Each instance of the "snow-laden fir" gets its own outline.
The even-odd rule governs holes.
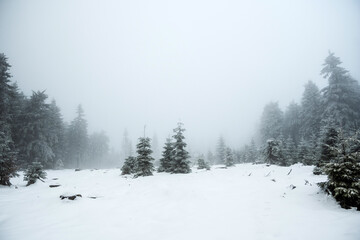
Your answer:
[[[121,239],[132,240],[145,239],[149,240],[202,239],[212,240],[219,239],[233,240],[246,239],[273,239],[280,240],[299,239],[356,240],[360,238],[360,214],[355,209],[347,210],[341,208],[334,198],[321,192],[316,183],[327,180],[325,175],[312,175],[313,166],[294,165],[287,167],[245,164],[241,164],[225,169],[215,165],[210,171],[193,169],[191,174],[174,174],[154,172],[154,176],[143,178],[132,178],[128,176],[120,176],[120,169],[98,170],[49,170],[44,183],[40,181],[27,187],[21,171],[19,177],[10,179],[13,185],[9,187],[1,186],[0,197],[0,239],[9,240],[37,240],[42,239],[61,240],[84,239],[89,240],[96,239],[116,240]],[[73,201],[65,199],[61,201],[60,196],[72,194],[81,194],[82,198],[78,197]],[[61,184],[56,188],[49,188],[53,184]]]

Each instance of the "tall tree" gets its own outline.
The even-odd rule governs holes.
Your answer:
[[[11,76],[9,72],[10,65],[7,63],[7,59],[4,54],[0,54],[0,185],[11,185],[10,181],[10,177],[17,176],[16,171],[16,167],[15,162],[17,157],[17,153],[14,146],[12,139],[11,128],[11,121],[12,119],[10,111],[11,103],[11,94],[13,90],[10,84],[10,78]]]
[[[224,158],[225,165],[226,167],[230,167],[235,165],[234,158],[232,151],[228,146],[225,151],[225,160]]]
[[[39,162],[47,168],[52,168],[54,164],[54,159],[55,155],[53,150],[51,146],[53,140],[52,138],[50,112],[49,104],[46,103],[47,96],[44,91],[33,92],[33,94],[27,103],[24,112],[24,120],[21,133],[22,133],[22,137],[20,145],[20,155],[23,165],[27,165],[33,162]]]
[[[337,129],[341,128],[347,136],[354,134],[360,127],[360,87],[357,81],[353,79],[345,69],[339,66],[342,63],[339,58],[334,55],[334,53],[329,52],[329,56],[325,60],[321,73],[323,77],[328,79],[328,86],[323,89],[323,97],[324,111],[322,115],[323,125],[325,127],[333,127]]]
[[[226,145],[223,137],[221,135],[218,140],[216,151],[216,164],[223,164],[225,163],[226,149]]]
[[[321,101],[322,101],[320,92],[317,86],[311,81],[310,81],[305,85],[305,89],[301,101],[301,105],[300,120],[301,118],[300,134],[304,139],[308,140],[314,134],[319,138],[320,128],[321,116],[322,112]]]
[[[153,175],[154,168],[153,163],[154,160],[151,156],[152,152],[150,142],[150,138],[146,137],[141,137],[140,139],[139,137],[139,142],[137,145],[137,153],[138,155],[136,159],[136,170],[135,177],[142,176],[149,176]]]
[[[83,165],[83,160],[84,160],[88,144],[88,140],[87,123],[86,119],[84,117],[84,113],[83,109],[81,105],[79,105],[77,109],[77,116],[71,123],[69,127],[67,135],[68,140],[68,146],[69,160],[72,161],[68,164],[71,166],[75,166],[74,165],[78,168],[82,165]]]
[[[183,128],[183,124],[179,122],[178,127],[174,129],[175,136],[174,134],[173,138],[175,139],[174,146],[174,151],[172,169],[172,173],[189,173],[191,172],[190,165],[190,161],[188,160],[189,156],[188,152],[184,148],[188,145],[184,142],[185,136],[184,138],[183,132],[186,130]]]
[[[291,102],[287,108],[284,114],[283,129],[283,134],[286,139],[290,137],[296,146],[298,144],[300,140],[299,136],[299,132],[301,124],[300,119],[300,107],[297,103],[293,102]]]
[[[90,135],[89,139],[88,150],[88,154],[92,161],[91,161],[90,165],[100,168],[104,165],[103,163],[109,152],[109,139],[105,132],[103,131],[101,132],[96,132]]]
[[[261,138],[263,143],[266,143],[268,139],[277,139],[280,135],[282,131],[283,117],[283,113],[279,107],[278,103],[272,102],[265,106],[262,115],[260,125],[260,130]]]

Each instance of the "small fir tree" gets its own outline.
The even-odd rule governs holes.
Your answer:
[[[225,155],[225,165],[226,167],[230,167],[235,165],[234,162],[234,157],[231,149],[230,148],[226,148]]]
[[[210,170],[210,167],[208,163],[206,162],[205,161],[203,158],[199,158],[197,162],[198,165],[197,169],[203,169]]]
[[[332,194],[336,200],[343,208],[348,209],[352,207],[356,207],[360,212],[360,153],[351,151],[352,146],[360,144],[358,139],[353,137],[351,138],[342,138],[342,135],[340,138],[340,143],[336,146],[331,149],[338,153],[337,158],[337,162],[332,162],[325,165],[324,168],[325,173],[328,175],[328,181],[319,184],[320,187],[328,193]]]
[[[268,139],[264,151],[265,162],[269,164],[276,164],[283,165],[283,159],[280,147],[280,142],[274,139]]]
[[[126,158],[122,168],[121,169],[122,172],[121,175],[126,175],[135,173],[136,169],[136,165],[137,161],[135,157],[131,156],[130,156]]]
[[[40,162],[33,162],[28,168],[25,172],[24,177],[24,181],[27,181],[27,186],[28,186],[35,183],[37,180],[44,181],[42,180],[46,178],[46,172],[43,171],[43,167]]]
[[[174,129],[175,135],[172,137],[175,139],[174,146],[174,155],[172,167],[172,173],[189,173],[191,172],[190,165],[190,161],[188,161],[189,155],[185,148],[187,144],[184,142],[185,136],[184,138],[183,133],[186,129],[182,128],[183,124],[182,123],[178,123],[178,127]]]
[[[158,172],[171,172],[172,170],[173,161],[174,157],[173,155],[174,151],[174,145],[169,137],[168,139],[167,137],[166,142],[164,148],[164,150],[162,154],[162,158],[160,160],[160,165],[158,169]]]
[[[152,152],[150,142],[150,138],[146,137],[141,137],[143,138],[139,138],[139,142],[137,145],[137,151],[138,155],[136,159],[137,165],[136,163],[135,177],[142,176],[149,176],[153,175],[154,168],[153,164],[154,158],[150,157]]]

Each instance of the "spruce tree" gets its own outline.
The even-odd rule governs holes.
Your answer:
[[[160,160],[160,165],[158,169],[158,172],[172,172],[172,168],[173,164],[174,156],[173,157],[174,151],[174,145],[169,137],[168,139],[167,137],[166,142],[164,148],[164,150],[162,154],[162,158]]]
[[[137,161],[136,157],[130,156],[126,158],[122,168],[121,169],[121,175],[125,175],[132,174],[136,173],[137,165]]]
[[[299,135],[301,123],[300,120],[300,114],[301,110],[300,106],[296,103],[295,102],[291,102],[287,108],[284,114],[283,127],[283,132],[284,138],[289,139],[290,137],[295,145],[297,145],[298,144],[300,140]]]
[[[187,145],[184,141],[185,137],[184,137],[183,133],[185,130],[182,123],[178,123],[178,127],[174,129],[175,136],[174,134],[173,138],[175,139],[174,145],[174,149],[172,169],[172,173],[189,173],[191,172],[190,165],[190,161],[188,161],[189,155],[185,148]]]
[[[52,148],[53,138],[51,121],[50,114],[49,104],[46,103],[47,96],[44,91],[33,92],[31,97],[27,103],[24,112],[24,120],[21,131],[22,136],[19,148],[20,150],[20,159],[23,165],[28,164],[32,162],[41,162],[42,165],[48,168],[52,168],[54,165],[54,160],[55,156],[54,152]]]
[[[8,126],[4,123],[0,121],[0,185],[4,185],[9,186],[11,185],[10,178],[18,176],[16,172],[17,168],[15,163],[17,154],[15,150],[14,149],[13,143],[10,137],[9,131],[10,131]]]
[[[16,167],[15,163],[17,159],[17,154],[12,137],[12,123],[14,119],[12,108],[13,99],[12,96],[14,92],[14,88],[10,84],[10,78],[11,76],[9,70],[10,66],[7,62],[7,59],[4,54],[0,54],[0,184],[10,186],[10,178],[17,176],[16,171]]]
[[[230,148],[226,148],[225,153],[225,159],[224,163],[226,167],[230,167],[235,165],[234,161],[234,157],[231,149]]]
[[[141,137],[140,139],[139,137],[139,142],[137,145],[137,152],[138,156],[136,158],[136,164],[135,177],[142,176],[149,176],[153,175],[154,168],[153,164],[153,160],[154,160],[151,156],[152,151],[151,148],[150,142],[150,138],[146,137]]]
[[[198,165],[197,169],[203,169],[210,170],[210,167],[208,163],[206,162],[205,161],[203,157],[202,157],[198,159],[197,164]]]
[[[282,132],[283,118],[283,113],[279,107],[278,103],[271,102],[265,106],[262,115],[260,125],[260,133],[262,142],[265,143],[270,139],[278,139]]]
[[[43,167],[40,162],[33,162],[26,170],[24,174],[24,181],[27,181],[27,186],[28,186],[35,183],[37,180],[44,181],[42,180],[46,178],[46,172],[43,171]]]
[[[286,165],[290,165],[296,163],[297,161],[297,150],[294,142],[291,136],[289,136],[286,141],[286,143],[283,150],[283,157],[285,158],[286,164]]]
[[[360,152],[352,152],[351,148],[355,145],[359,145],[360,141],[355,137],[346,137],[340,132],[339,140],[336,145],[332,148],[337,154],[337,162],[328,163],[324,166],[324,170],[328,177],[328,181],[323,183],[319,184],[324,190],[333,195],[336,200],[340,203],[341,207],[348,209],[352,207],[356,207],[360,211]]]
[[[336,129],[341,128],[346,136],[354,134],[360,127],[360,87],[357,81],[353,79],[345,69],[340,66],[341,62],[339,58],[334,55],[334,53],[329,52],[329,56],[325,60],[321,73],[323,77],[328,79],[328,86],[323,89],[323,100],[324,110],[322,116],[322,125],[332,127]]]
[[[282,155],[280,147],[281,143],[277,140],[273,139],[269,139],[266,144],[264,151],[264,155],[266,163],[271,164],[277,164],[283,166],[285,166],[286,165]]]
[[[305,85],[305,89],[302,97],[301,104],[300,118],[301,120],[300,133],[302,137],[306,140],[310,139],[312,135],[319,137],[320,131],[320,126],[322,110],[322,103],[321,105],[322,98],[319,90],[317,86],[311,81],[310,81]]]
[[[68,165],[74,167],[78,168],[84,165],[85,156],[88,145],[88,141],[87,122],[84,116],[84,110],[80,104],[77,109],[77,116],[71,123],[68,129],[67,134],[67,140],[68,146],[67,144],[68,161]]]
[[[225,163],[226,149],[226,145],[223,137],[221,135],[218,140],[216,151],[216,164],[223,164]]]

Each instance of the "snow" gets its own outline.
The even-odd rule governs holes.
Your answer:
[[[210,171],[193,169],[192,174],[179,174],[155,173],[154,176],[134,178],[120,176],[120,169],[98,170],[84,170],[77,172],[73,170],[49,170],[45,183],[39,182],[26,188],[26,183],[22,181],[22,176],[12,179],[13,187],[0,187],[0,240],[17,240],[21,239],[34,240],[49,239],[53,240],[92,239],[127,239],[169,240],[182,239],[223,239],[227,240],[252,239],[289,239],[293,240],[300,239],[360,239],[360,211],[342,209],[331,197],[321,193],[315,182],[324,181],[326,176],[316,176],[312,174],[313,167],[298,165],[287,167],[243,164],[227,169],[213,167]],[[83,197],[73,200],[60,200],[59,196],[64,194],[82,194]],[[61,184],[60,188],[50,188],[49,184]],[[311,185],[304,185],[307,179]],[[297,187],[292,189],[291,184]],[[291,174],[287,175],[291,168]]]

